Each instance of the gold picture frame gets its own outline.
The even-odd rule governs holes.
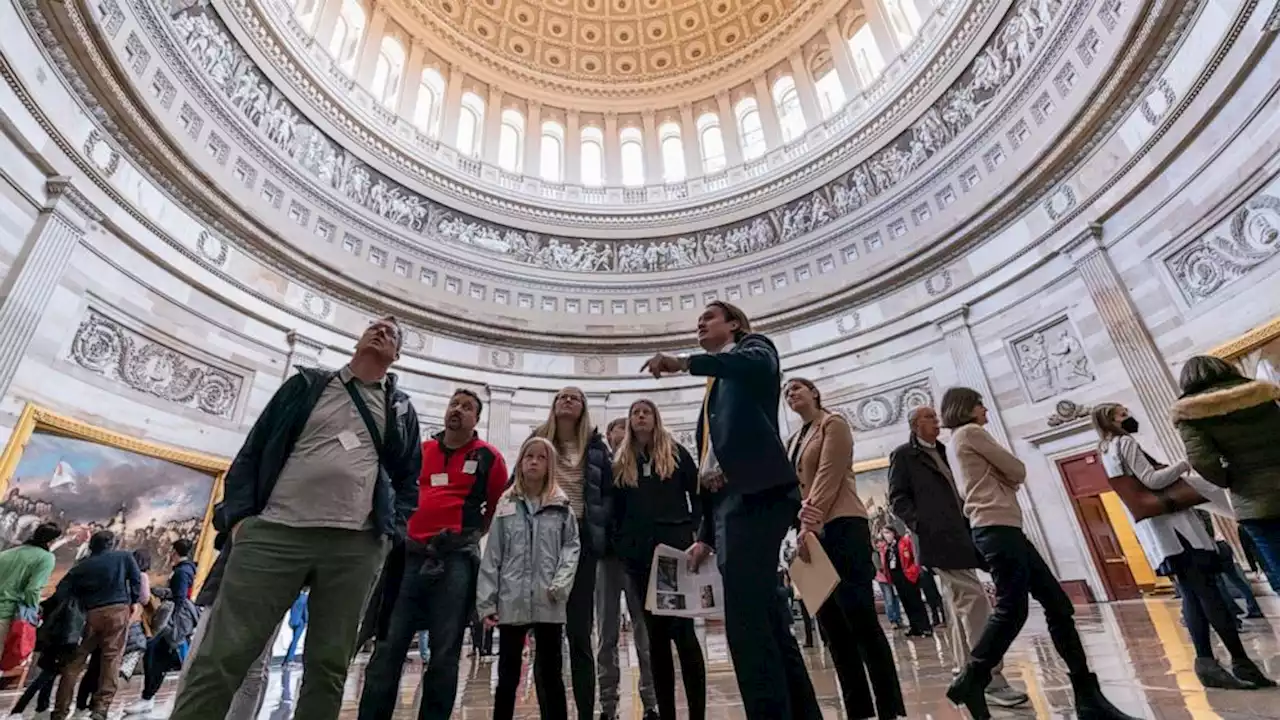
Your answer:
[[[1269,343],[1280,336],[1280,316],[1253,329],[1234,339],[1212,349],[1206,354],[1226,360],[1233,360]]]
[[[39,432],[85,441],[183,466],[213,477],[211,494],[205,510],[194,558],[197,564],[197,575],[193,590],[198,591],[209,571],[215,553],[212,526],[213,507],[222,497],[224,478],[231,463],[228,459],[140,439],[93,425],[67,416],[44,407],[29,403],[24,408],[0,457],[0,498],[7,497],[11,480],[32,436]]]

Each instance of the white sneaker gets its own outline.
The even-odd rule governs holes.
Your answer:
[[[124,710],[124,715],[138,715],[150,713],[154,708],[154,700],[141,699],[127,706]]]
[[[1010,708],[1019,706],[1029,702],[1029,696],[1025,693],[1007,684],[1002,687],[992,688],[988,688],[984,694],[988,702],[993,705]]]

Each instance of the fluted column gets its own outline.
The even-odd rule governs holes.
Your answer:
[[[664,182],[665,169],[661,154],[655,114],[653,110],[643,110],[642,115],[642,125],[646,184],[660,184]]]
[[[781,147],[784,143],[778,112],[768,82],[764,76],[758,76],[753,79],[757,104],[759,109],[767,149],[771,150]]]
[[[834,20],[826,24],[824,29],[828,42],[834,67],[839,77],[847,99],[853,98],[860,94],[862,89],[861,83],[858,77],[847,42],[840,30],[838,24]]]
[[[618,119],[615,113],[610,112],[605,115],[603,144],[604,154],[604,170],[605,186],[616,186],[621,184],[621,161]]]
[[[1000,414],[968,320],[968,307],[964,306],[958,311],[944,317],[937,323],[954,365],[958,383],[980,392],[988,409],[988,422],[986,429],[996,440],[1010,450],[1015,450]],[[1050,566],[1056,572],[1055,562],[1050,554],[1038,513],[1028,491],[1016,493],[1024,518],[1024,531]]]
[[[322,0],[323,4],[320,10],[315,16],[309,30],[315,41],[323,47],[327,49],[329,43],[335,28],[341,9],[342,0]]]
[[[483,124],[481,154],[485,162],[494,165],[498,164],[504,93],[498,86],[490,85]]]
[[[286,380],[292,376],[299,367],[313,368],[324,367],[320,359],[325,346],[319,341],[302,336],[297,330],[289,330],[286,335],[286,339],[289,349],[282,379]]]
[[[415,37],[411,42],[404,73],[401,79],[397,114],[401,117],[409,120],[413,119],[421,86],[422,74],[425,62],[425,46],[419,38]]]
[[[566,115],[566,135],[564,149],[564,179],[567,184],[576,185],[581,184],[581,121],[580,114],[575,110],[569,110]]]
[[[515,470],[509,465],[514,462],[518,447],[512,447],[511,426],[511,416],[512,402],[516,389],[491,385],[487,387],[488,395],[485,411],[487,419],[486,440],[500,451],[507,460],[509,469]]]
[[[1102,243],[1102,226],[1093,224],[1064,246],[1064,252],[1074,263],[1088,291],[1123,366],[1131,381],[1147,417],[1144,423],[1153,428],[1169,460],[1185,457],[1185,451],[1179,434],[1168,416],[1169,409],[1178,398],[1177,386],[1170,369],[1137,311],[1130,295]]]
[[[796,49],[789,56],[793,79],[796,86],[806,129],[812,128],[821,123],[823,118],[812,76],[804,60],[802,49]]]
[[[897,34],[889,23],[887,11],[884,5],[885,0],[864,0],[864,11],[873,37],[882,57],[888,62],[897,56],[902,51],[902,44]]]
[[[456,64],[449,67],[443,108],[441,110],[441,128],[439,138],[451,147],[457,148],[459,122],[461,109],[461,99],[463,92],[464,71]]]
[[[358,55],[357,71],[355,76],[358,83],[366,88],[371,86],[382,39],[385,33],[387,14],[381,2],[377,2],[372,4],[372,12],[369,23],[366,27]]]
[[[0,399],[6,396],[22,360],[26,354],[74,250],[83,238],[88,221],[101,219],[70,184],[69,178],[59,176],[46,181],[46,203],[26,237],[17,257],[0,287],[0,365]]]
[[[541,103],[534,101],[528,101],[526,111],[526,124],[523,151],[524,155],[522,173],[529,177],[541,177],[541,152],[542,134]]]
[[[682,103],[679,108],[680,114],[681,136],[685,161],[686,179],[701,177],[703,173],[700,144],[701,140],[693,113],[692,105],[688,103]]]
[[[720,92],[715,95],[720,122],[720,127],[725,151],[727,167],[734,167],[742,165],[744,161],[742,142],[736,115],[730,104],[728,92]]]

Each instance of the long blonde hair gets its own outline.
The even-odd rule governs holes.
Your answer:
[[[535,445],[541,445],[546,448],[548,460],[546,475],[541,493],[536,497],[540,502],[545,503],[555,495],[558,490],[555,470],[558,454],[553,443],[545,438],[537,436],[532,436],[523,443],[520,449],[515,463],[514,480],[507,492],[510,496],[528,499],[534,496],[529,493],[528,482],[523,470],[523,459],[531,447]]]
[[[1125,406],[1117,403],[1103,403],[1096,406],[1091,413],[1091,422],[1100,439],[1098,447],[1099,453],[1105,453],[1113,439],[1127,434],[1115,420],[1116,413]]]
[[[613,467],[614,485],[634,488],[638,486],[639,473],[637,467],[638,452],[642,449],[631,426],[631,412],[638,405],[642,404],[648,407],[654,415],[654,425],[650,457],[654,471],[660,479],[667,479],[675,473],[678,461],[678,452],[676,440],[664,427],[658,409],[654,403],[646,398],[632,402],[626,418],[626,433],[614,456]]]
[[[563,438],[556,438],[557,423],[555,408],[557,400],[567,393],[576,394],[581,400],[582,411],[577,423],[574,441],[576,442],[578,453],[585,453],[594,429],[587,407],[585,394],[581,389],[574,386],[567,386],[559,391],[553,400],[546,421],[534,430],[533,436],[544,438],[552,443],[559,452]]]

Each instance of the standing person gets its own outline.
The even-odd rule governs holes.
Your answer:
[[[881,537],[884,542],[881,552],[882,565],[894,587],[908,620],[909,628],[906,637],[932,637],[933,634],[926,607],[918,584],[921,568],[915,557],[914,545],[909,536],[900,534],[897,529],[887,524],[881,531]]]
[[[1171,410],[1171,416],[1183,439],[1191,467],[1212,484],[1228,489],[1241,529],[1252,539],[1262,566],[1274,589],[1280,584],[1280,470],[1280,386],[1270,382],[1246,379],[1230,364],[1216,357],[1194,356],[1183,366],[1180,376],[1182,395]]]
[[[308,589],[304,588],[290,608],[288,622],[292,635],[284,660],[284,665],[294,664],[298,647],[308,623]]]
[[[72,567],[59,583],[55,594],[78,600],[85,613],[84,636],[69,663],[62,669],[51,720],[67,720],[76,690],[76,682],[94,651],[101,648],[102,658],[98,686],[93,695],[90,711],[92,720],[105,720],[117,688],[118,674],[133,609],[140,602],[141,574],[131,553],[115,550],[116,538],[113,532],[103,530],[94,534],[89,541],[89,557]]]
[[[419,720],[446,719],[453,713],[465,627],[474,607],[476,578],[479,570],[481,537],[487,532],[508,477],[505,460],[495,447],[480,439],[475,429],[484,410],[482,400],[472,390],[460,389],[453,393],[444,416],[444,429],[423,444],[418,508],[409,520],[403,567],[386,569],[403,577],[388,578],[387,587],[399,588],[385,633],[379,640],[367,667],[359,714],[359,720],[389,720],[395,712],[404,659],[418,631],[425,631],[427,642],[420,648],[424,661]]]
[[[991,675],[1026,622],[1029,610],[1028,595],[1041,603],[1052,642],[1068,668],[1079,720],[1133,720],[1109,702],[1102,693],[1096,676],[1090,671],[1087,657],[1074,623],[1072,603],[1037,550],[1022,531],[1022,513],[1015,496],[1027,477],[1024,463],[1003,447],[985,430],[988,417],[981,395],[971,388],[957,387],[946,390],[941,403],[942,425],[953,430],[953,444],[964,485],[964,513],[971,525],[974,544],[985,560],[996,587],[995,610],[972,649],[968,663],[946,691],[951,702],[965,705],[976,720],[990,717],[984,697]]]
[[[886,544],[882,538],[877,537],[871,552],[871,557],[876,574],[875,579],[880,589],[885,610],[886,618],[895,629],[901,629],[902,625],[901,608],[896,592],[893,587],[892,581],[888,576],[883,564],[884,551]]]
[[[532,632],[538,648],[534,654],[534,672],[540,715],[544,720],[567,720],[569,716],[562,672],[562,635],[580,554],[579,523],[574,517],[567,494],[558,487],[555,470],[557,452],[549,440],[535,435],[524,442],[518,455],[513,483],[498,502],[492,534],[487,543],[480,568],[476,600],[477,611],[489,626],[501,625],[499,640],[498,680],[494,698],[494,720],[512,720],[523,660],[525,639]]]
[[[152,629],[154,634],[146,643],[143,660],[144,672],[144,684],[140,699],[124,709],[126,715],[148,714],[154,709],[154,698],[162,686],[167,673],[182,668],[181,647],[191,638],[197,625],[198,611],[190,598],[196,573],[195,563],[190,559],[193,543],[185,538],[173,542],[170,555],[171,573],[168,588],[157,588],[155,594],[162,602]],[[146,569],[142,578],[146,585]],[[149,557],[146,564],[150,565]]]
[[[658,352],[641,367],[656,378],[681,372],[709,378],[697,427],[700,490],[705,494],[698,542],[689,548],[689,563],[696,568],[715,550],[726,593],[725,633],[748,720],[809,719],[822,717],[799,647],[791,631],[791,621],[776,598],[779,583],[776,570],[780,547],[800,507],[800,492],[795,472],[780,438],[778,411],[781,392],[781,371],[777,347],[764,335],[752,333],[746,313],[732,304],[716,301],[707,305],[697,321],[697,339],[704,353],[682,358]]]
[[[1187,509],[1144,519],[1135,523],[1135,532],[1149,562],[1158,575],[1171,576],[1180,590],[1184,621],[1196,652],[1194,671],[1204,687],[1228,689],[1253,689],[1276,686],[1248,656],[1238,634],[1235,616],[1219,588],[1216,578],[1224,569],[1212,536],[1205,529],[1194,510]],[[1108,478],[1131,476],[1153,491],[1162,491],[1187,473],[1191,467],[1185,459],[1168,468],[1159,464],[1144,451],[1133,436],[1139,429],[1139,423],[1122,404],[1102,403],[1093,410],[1091,420],[1099,439],[1098,452]],[[1232,672],[1228,673],[1215,659],[1210,634],[1210,626],[1216,631],[1232,658]],[[1230,512],[1228,497],[1216,488],[1199,488],[1205,497]]]
[[[645,588],[635,588],[624,562],[617,554],[611,537],[605,555],[600,560],[597,567],[595,608],[599,635],[597,658],[599,693],[601,709],[600,720],[616,720],[621,676],[618,645],[620,630],[624,624],[621,610],[623,593],[631,617],[632,637],[639,667],[639,691],[644,710],[643,720],[658,720],[659,714],[650,659],[650,643],[643,613]],[[627,435],[627,417],[618,417],[609,423],[606,436],[611,454],[615,454]]]
[[[55,566],[55,557],[49,548],[61,535],[61,529],[56,523],[44,523],[35,528],[30,538],[22,545],[0,552],[0,643],[4,642],[12,621],[18,614],[20,608],[37,608],[41,602],[41,595],[51,576]]]
[[[399,356],[402,336],[396,319],[389,317],[374,321],[362,335],[348,364],[337,372],[303,367],[278,390],[257,420],[226,476],[222,511],[235,543],[209,623],[216,629],[205,636],[177,698],[171,720],[207,720],[224,716],[249,668],[260,655],[303,586],[310,586],[309,612],[323,632],[313,634],[306,649],[303,682],[296,709],[297,717],[322,719],[337,716],[362,613],[392,538],[403,535],[408,516],[417,505],[418,475],[422,462],[418,420],[408,395],[396,386],[396,377],[387,370]]]
[[[788,454],[796,470],[804,500],[797,546],[800,561],[808,561],[807,540],[811,536],[817,537],[841,579],[832,595],[816,613],[836,668],[847,714],[851,718],[894,718],[907,715],[892,651],[878,619],[873,592],[874,568],[865,550],[872,543],[867,509],[857,495],[853,467],[854,438],[845,417],[822,408],[821,395],[815,384],[805,378],[792,378],[785,387],[785,399],[790,409],[804,422],[787,442]]]
[[[909,439],[890,454],[889,497],[892,511],[916,536],[921,562],[928,565],[942,581],[951,622],[949,628],[952,650],[957,664],[962,664],[989,620],[992,610],[990,600],[976,571],[985,564],[973,541],[969,523],[963,512],[963,501],[947,456],[946,448],[939,439],[941,427],[936,411],[927,405],[912,410],[908,417]],[[1027,694],[1011,686],[1002,673],[1002,662],[994,666],[985,693],[988,702],[1003,707],[1016,707],[1030,701]]]
[[[680,548],[689,546],[695,537],[696,519],[701,517],[697,467],[690,453],[664,428],[657,406],[649,400],[638,400],[630,406],[624,438],[615,455],[613,469],[614,547],[634,587],[647,593],[654,552],[659,544]],[[706,679],[705,664],[693,619],[652,614],[638,598],[632,613],[635,626],[647,628],[658,712],[654,716],[663,720],[676,720],[675,673],[671,644],[679,655],[689,720],[704,720],[706,713]]]
[[[592,425],[584,393],[576,387],[566,387],[557,393],[546,421],[532,434],[550,441],[557,451],[556,462],[552,470],[557,485],[569,499],[569,505],[580,526],[581,549],[571,593],[568,599],[568,617],[565,631],[568,641],[570,670],[578,720],[592,720],[595,703],[596,666],[593,646],[594,602],[598,559],[609,554],[607,528],[611,516],[606,495],[611,484],[611,454],[601,435]]]

